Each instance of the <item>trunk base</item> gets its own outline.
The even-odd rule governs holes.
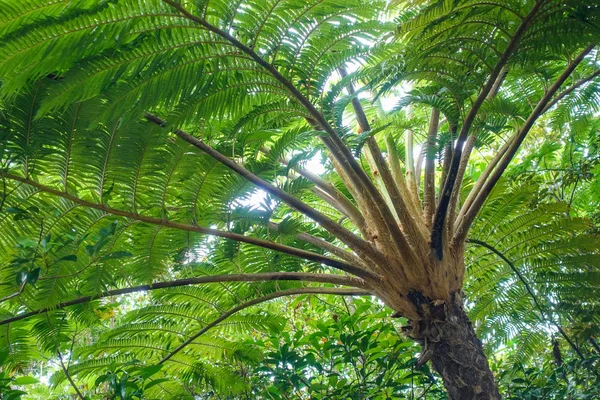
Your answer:
[[[413,326],[408,334],[423,343],[423,351],[420,362],[422,365],[430,359],[434,368],[442,378],[451,400],[500,400],[499,392],[480,341],[476,336],[473,327],[464,310],[461,295],[453,295],[451,303],[435,304],[422,297],[417,302],[413,301],[424,317],[417,321],[413,321]]]

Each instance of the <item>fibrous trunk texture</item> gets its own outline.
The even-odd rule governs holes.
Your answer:
[[[411,297],[423,314],[423,318],[417,321],[413,321],[408,334],[421,342],[423,346],[422,361],[430,360],[434,368],[442,378],[451,400],[495,400],[500,399],[499,392],[480,341],[477,337],[470,321],[464,310],[462,297],[457,294],[452,296],[452,301],[438,304],[416,294]]]

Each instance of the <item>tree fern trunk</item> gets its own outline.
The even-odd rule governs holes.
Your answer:
[[[477,337],[470,321],[464,310],[462,299],[455,295],[453,301],[449,304],[442,304],[436,305],[429,303],[427,308],[430,312],[427,317],[414,323],[412,335],[423,343],[423,361],[430,359],[434,368],[442,378],[451,400],[493,400],[500,399],[499,392],[480,341]],[[419,308],[424,310],[423,303],[420,302]]]

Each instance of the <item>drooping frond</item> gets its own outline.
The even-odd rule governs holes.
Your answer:
[[[543,203],[531,207],[532,195],[538,191],[537,187],[512,187],[506,183],[495,191],[478,220],[469,243],[467,260],[469,273],[472,277],[465,288],[473,302],[470,314],[477,322],[480,335],[489,339],[491,347],[515,339],[519,344],[519,356],[513,362],[521,362],[535,351],[549,346],[547,332],[560,330],[562,321],[568,320],[569,316],[562,309],[562,304],[583,304],[596,301],[591,294],[598,290],[598,272],[600,268],[598,253],[598,236],[590,233],[590,220],[568,216],[568,206],[563,203]]]
[[[54,384],[103,388],[116,379],[146,387],[150,398],[185,398],[254,395],[246,365],[263,362],[262,340],[292,331],[289,296],[305,295],[336,308],[325,295],[374,295],[396,314],[409,319],[411,335],[425,344],[420,361],[411,360],[411,372],[443,349],[436,333],[450,311],[464,316],[466,331],[473,332],[462,309],[461,291],[467,292],[466,307],[490,350],[517,344],[523,349],[515,364],[548,345],[551,334],[561,335],[581,358],[580,339],[590,337],[584,308],[597,309],[599,239],[592,224],[600,217],[590,204],[600,204],[593,178],[598,176],[598,54],[600,6],[575,0],[420,0],[387,2],[376,0],[154,0],[133,2],[124,0],[0,0],[0,319],[0,360],[7,353],[6,374],[21,372],[42,358],[55,366]],[[371,335],[352,342],[361,349],[346,349],[344,355],[364,361]],[[360,372],[337,373],[336,384]],[[393,364],[396,354],[376,356]],[[483,367],[493,388],[493,378],[484,359]],[[384,395],[405,395],[406,386]],[[354,305],[343,303],[349,314]]]

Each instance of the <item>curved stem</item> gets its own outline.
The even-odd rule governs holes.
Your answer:
[[[314,194],[338,211],[345,217],[349,218],[352,223],[356,226],[364,237],[366,237],[365,220],[359,210],[343,195],[336,189],[335,194],[318,186],[314,186],[311,190]],[[348,207],[348,202],[351,207]]]
[[[22,294],[24,290],[27,283],[27,281],[25,281],[25,282],[21,284],[20,288],[18,291],[6,296],[6,297],[0,299],[0,304],[11,299],[12,298],[16,297]]]
[[[532,299],[536,307],[539,311],[543,320],[545,320],[553,324],[559,332],[581,359],[584,360],[585,358],[578,347],[566,333],[559,324],[555,322],[551,316],[546,313],[540,304],[535,294],[525,278],[511,261],[502,253],[494,247],[483,241],[475,239],[468,239],[466,243],[472,243],[483,247],[491,251],[504,261],[508,265],[525,287],[529,295]]]
[[[57,349],[57,353],[61,367],[66,377],[78,396],[80,400],[85,400],[85,398],[74,381],[72,377],[64,363],[62,354],[61,354],[60,350]]]
[[[595,77],[600,76],[600,68],[593,73],[584,78],[581,79],[575,83],[571,86],[560,93],[553,99],[548,104],[544,109],[543,113],[544,112],[551,108],[555,105],[561,100],[572,92],[579,87],[588,82],[594,79]]]
[[[308,251],[257,238],[220,230],[181,223],[150,217],[110,207],[80,199],[67,193],[54,189],[50,188],[32,180],[10,174],[0,172],[0,175],[10,179],[22,182],[35,187],[43,191],[69,200],[76,204],[87,207],[103,211],[109,214],[125,217],[147,223],[177,229],[221,237],[266,248],[308,260],[318,262],[357,276],[367,279],[377,279],[378,277],[372,273],[356,266],[315,253]]]
[[[290,289],[276,292],[245,302],[227,311],[205,326],[199,331],[177,347],[161,360],[157,364],[162,364],[170,359],[184,348],[206,332],[220,323],[232,315],[249,307],[277,298],[286,296],[306,294],[327,294],[351,296],[362,295],[370,295],[371,293],[365,290],[330,288],[310,288],[307,287],[303,288]]]
[[[365,220],[359,209],[343,194],[331,183],[325,180],[319,176],[305,169],[294,166],[291,169],[303,177],[315,184],[315,187],[330,198],[325,198],[318,193],[319,197],[326,201],[343,214],[347,216],[360,231],[364,233],[365,225]],[[283,159],[281,161],[286,167],[289,163],[289,160]]]
[[[537,0],[529,14],[523,19],[497,63],[488,80],[476,99],[463,122],[460,132],[457,138],[455,147],[447,178],[444,185],[440,198],[439,205],[434,216],[433,227],[431,237],[431,248],[440,261],[443,257],[443,244],[444,230],[448,209],[452,195],[455,190],[461,190],[455,184],[457,179],[464,145],[472,125],[481,107],[496,83],[497,79],[504,69],[522,37],[535,17],[542,7],[543,0]]]
[[[56,350],[62,370],[70,384],[75,391],[80,400],[85,400],[85,398],[82,394],[68,371],[68,364],[66,367],[63,360],[63,356],[58,346],[57,346]],[[46,312],[46,317],[48,324],[52,327],[51,320]],[[71,356],[72,354],[72,350],[74,342],[74,336],[71,343]],[[66,315],[62,318],[64,319]],[[58,332],[60,333],[60,328]]]
[[[296,235],[298,239],[314,245],[346,261],[355,265],[362,265],[365,263],[353,254],[336,246],[332,244],[327,241],[315,236],[305,233],[300,233]]]
[[[145,291],[201,284],[227,282],[249,282],[282,280],[285,281],[296,281],[313,282],[346,285],[362,289],[364,291],[369,288],[366,282],[361,279],[339,275],[287,272],[278,272],[274,273],[232,274],[206,276],[169,281],[118,289],[111,290],[95,295],[85,296],[48,307],[17,315],[0,321],[0,326],[24,319],[50,311],[88,302],[107,297]]]
[[[368,254],[373,251],[372,247],[365,241],[324,215],[293,196],[264,180],[206,144],[201,140],[179,129],[175,129],[175,134],[182,139],[229,168],[241,176],[267,192],[275,196],[283,201],[287,204],[315,221],[341,240],[351,248],[359,253]],[[166,121],[150,113],[146,113],[145,118],[149,121],[160,126],[166,126]]]
[[[592,50],[596,45],[590,45],[583,50],[575,59],[568,64],[566,68],[554,83],[539,101],[534,109],[518,132],[511,139],[510,144],[507,151],[480,190],[475,196],[469,209],[468,209],[459,223],[453,242],[459,243],[466,238],[468,231],[476,216],[485,202],[487,198],[516,154],[525,138],[536,121],[544,112],[548,103],[554,95],[575,69]]]
[[[357,257],[355,254],[341,248],[323,239],[307,233],[302,232],[295,235],[296,238],[302,241],[309,243],[326,251],[353,265],[364,265],[364,261]],[[274,222],[269,222],[267,226],[270,230],[278,231],[279,227],[279,224]]]

